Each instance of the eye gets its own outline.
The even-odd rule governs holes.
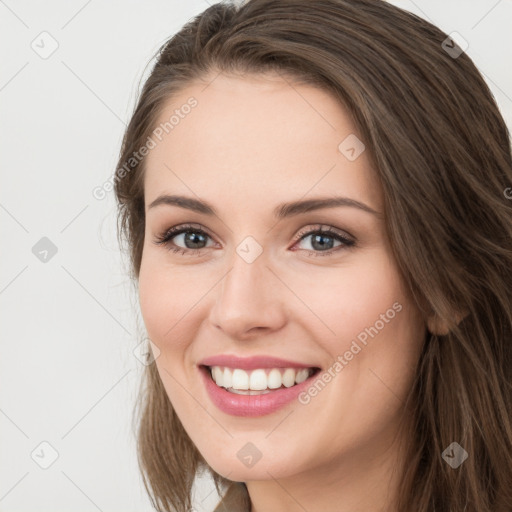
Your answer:
[[[202,246],[210,236],[205,230],[193,225],[180,225],[169,229],[157,237],[154,243],[158,245],[163,245],[173,252],[188,255],[198,254],[207,247]],[[313,250],[306,249],[310,255],[314,257],[331,255],[333,252],[356,245],[355,240],[340,232],[330,227],[326,229],[319,225],[316,229],[304,230],[298,233],[296,238],[299,243],[305,240],[309,237],[312,237],[310,244]],[[182,243],[190,247],[178,247],[172,240],[176,238],[183,234]],[[339,242],[338,246],[333,248],[333,243],[328,240],[334,240]]]
[[[190,225],[181,225],[170,228],[164,232],[164,233],[157,237],[154,243],[158,245],[163,245],[173,252],[187,255],[187,253],[196,254],[200,252],[204,247],[193,247],[198,244],[201,245],[204,239],[211,237],[204,230],[196,226]],[[192,245],[192,248],[184,247],[186,248],[176,247],[175,244],[171,240],[178,237],[183,234],[183,243]]]
[[[356,245],[355,240],[342,233],[328,226],[325,230],[322,226],[317,227],[319,228],[302,231],[298,233],[298,241],[301,242],[311,237],[312,237],[309,243],[314,250],[307,249],[309,254],[315,257],[320,256],[326,256],[331,255],[335,252],[345,248],[351,247]],[[341,243],[335,248],[333,248],[333,243],[328,241],[329,240],[336,240]]]

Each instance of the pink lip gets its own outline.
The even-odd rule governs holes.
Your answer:
[[[305,363],[296,362],[268,356],[256,356],[245,358],[241,358],[237,356],[228,354],[209,357],[201,361],[198,365],[211,366],[219,366],[249,370],[269,368],[318,368],[318,366]]]
[[[216,385],[210,374],[210,370],[205,366],[200,366],[199,369],[203,379],[209,396],[212,401],[218,408],[224,412],[235,416],[248,417],[262,416],[274,412],[288,404],[298,397],[299,394],[309,387],[314,379],[316,379],[319,372],[316,372],[304,381],[289,388],[280,388],[269,393],[258,395],[242,395],[232,393],[223,388]]]

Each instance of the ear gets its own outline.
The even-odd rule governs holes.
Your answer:
[[[454,318],[453,323],[449,324],[445,321],[441,320],[437,315],[433,314],[428,318],[427,323],[427,328],[432,334],[445,336],[452,330],[454,326],[459,324],[468,314],[468,312],[462,313],[458,312],[454,314]]]

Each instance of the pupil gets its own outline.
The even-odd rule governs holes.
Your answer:
[[[190,241],[192,244],[197,243],[197,238],[202,238],[203,236],[199,234],[192,232],[187,232],[185,238],[185,242],[186,242]],[[191,248],[198,248],[196,247],[188,247]],[[200,240],[199,243],[201,243]]]
[[[328,243],[321,242],[321,240],[329,239],[333,240],[332,237],[324,235],[318,234],[313,237],[312,246],[315,248],[325,249],[327,245],[328,246],[330,246],[327,248],[332,248],[332,241],[330,244]],[[320,243],[319,244],[319,247],[315,247],[316,242]]]

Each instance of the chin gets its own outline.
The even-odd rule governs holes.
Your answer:
[[[214,457],[213,459],[204,457],[210,467],[217,473],[228,480],[241,482],[245,482],[253,480],[269,480],[275,478],[283,478],[291,476],[297,473],[296,463],[279,457],[278,458],[272,457],[265,460],[264,454],[257,462],[245,461],[243,453],[237,454],[243,450],[237,449],[233,454],[233,458],[224,458]]]

